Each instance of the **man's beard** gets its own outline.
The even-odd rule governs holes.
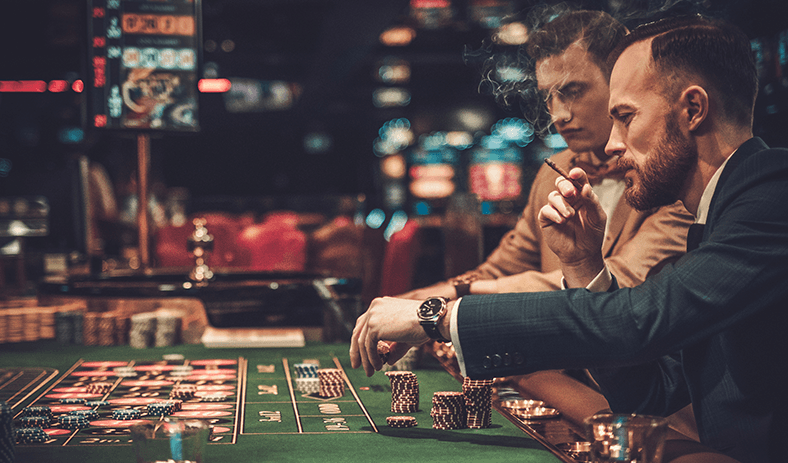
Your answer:
[[[665,138],[654,148],[641,168],[633,160],[619,158],[619,168],[634,170],[640,185],[636,185],[628,180],[625,195],[627,202],[634,208],[641,211],[672,204],[678,200],[690,171],[696,165],[698,157],[697,146],[688,139],[683,137],[674,118],[667,116],[666,121]]]

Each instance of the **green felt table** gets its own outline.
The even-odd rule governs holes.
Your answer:
[[[308,343],[304,348],[226,349],[207,349],[200,345],[182,345],[164,348],[134,349],[127,346],[99,347],[64,345],[49,341],[0,346],[0,369],[45,367],[58,370],[58,374],[15,410],[34,401],[80,361],[160,361],[165,353],[180,353],[187,359],[240,359],[236,419],[231,433],[227,433],[221,440],[207,445],[205,462],[293,462],[326,461],[393,462],[416,461],[465,462],[521,462],[550,463],[562,461],[498,412],[493,411],[491,428],[482,429],[440,430],[432,428],[430,414],[432,392],[440,391],[461,391],[461,384],[431,358],[424,359],[416,370],[420,389],[420,410],[414,414],[419,424],[414,428],[389,428],[385,418],[390,415],[391,395],[388,378],[380,372],[368,379],[361,370],[350,369],[347,344]],[[63,438],[50,444],[16,446],[17,461],[21,463],[34,462],[84,463],[103,462],[123,463],[136,461],[127,435],[120,435],[110,444],[72,438],[65,446]],[[319,359],[321,367],[333,368],[338,365],[345,370],[350,384],[343,397],[328,400],[306,397],[292,389],[294,381],[291,376],[289,386],[286,368],[307,359]]]

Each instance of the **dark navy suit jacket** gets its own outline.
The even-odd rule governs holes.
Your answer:
[[[614,411],[668,416],[692,401],[702,443],[744,462],[783,462],[788,419],[788,229],[788,149],[769,149],[758,137],[745,142],[728,161],[714,193],[701,245],[639,286],[599,294],[580,289],[539,293],[502,294],[464,297],[457,312],[457,328],[467,375],[472,378],[500,377],[556,368],[591,368]]]

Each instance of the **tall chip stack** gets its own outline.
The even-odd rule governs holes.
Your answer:
[[[155,343],[153,344],[157,347],[164,347],[179,344],[182,320],[179,316],[174,313],[167,311],[163,311],[156,314]]]
[[[99,323],[99,314],[95,312],[86,312],[83,317],[83,344],[89,346],[98,345]]]
[[[296,388],[299,392],[306,394],[318,394],[320,391],[320,381],[318,377],[318,365],[310,363],[299,363],[293,365],[295,374]]]
[[[342,371],[338,369],[326,368],[316,370],[317,371],[319,382],[319,393],[320,397],[328,398],[329,397],[342,397],[344,394],[344,380]]]
[[[7,343],[7,333],[8,319],[7,310],[2,309],[4,310],[0,310],[0,344]]]
[[[465,406],[465,398],[463,393],[458,391],[438,391],[433,394],[432,403],[430,414],[433,420],[433,429],[462,429],[466,427],[467,416]]]
[[[122,311],[112,311],[115,325],[114,329],[115,337],[115,345],[129,345],[130,320],[130,316]]]
[[[58,309],[55,307],[41,307],[36,310],[39,320],[39,335],[40,339],[54,339],[56,335],[56,324],[55,319]]]
[[[23,324],[22,341],[36,341],[40,339],[40,319],[41,319],[39,311],[32,307],[31,308],[21,309],[23,312]]]
[[[134,348],[146,348],[154,346],[155,342],[157,315],[152,312],[136,313],[131,316],[131,321],[129,335],[129,345]]]
[[[56,338],[60,343],[67,344],[79,344],[83,342],[83,322],[84,314],[82,310],[64,310],[57,312],[55,320],[56,324]]]
[[[392,392],[391,411],[395,413],[413,413],[418,411],[419,407],[419,386],[417,377],[413,372],[407,371],[388,371],[384,374],[389,377]]]
[[[98,327],[98,333],[97,340],[99,346],[110,346],[115,345],[116,337],[115,331],[116,327],[114,314],[111,312],[103,312],[99,314]]]
[[[6,341],[12,343],[21,342],[24,338],[24,313],[22,309],[18,308],[6,309]]]
[[[467,420],[467,427],[476,429],[490,427],[491,421],[492,395],[492,390],[493,380],[473,380],[464,377],[462,388],[465,399],[465,403]]]
[[[15,460],[15,432],[13,424],[13,414],[10,406],[3,400],[0,404],[0,463],[13,463]]]

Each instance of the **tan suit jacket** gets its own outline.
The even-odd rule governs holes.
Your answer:
[[[603,245],[603,253],[608,267],[618,281],[619,286],[630,287],[641,283],[650,275],[658,272],[665,264],[675,261],[686,252],[686,238],[689,225],[695,220],[680,202],[651,211],[639,212],[628,205],[622,196],[609,220],[608,228]],[[475,273],[482,279],[498,279],[498,292],[530,292],[560,289],[562,275],[558,258],[546,245],[538,219],[539,210],[547,203],[548,194],[555,189],[555,180],[559,175],[545,165],[538,172],[530,190],[528,202],[514,229],[508,232],[484,263],[469,273]],[[575,153],[565,150],[551,157],[554,162],[566,170],[570,170]]]

